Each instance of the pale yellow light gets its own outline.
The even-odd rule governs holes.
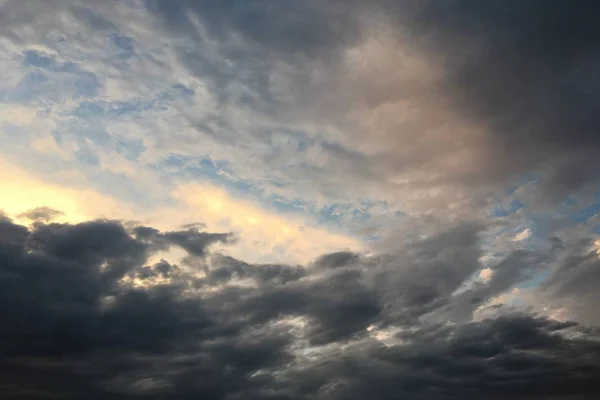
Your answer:
[[[327,252],[346,249],[353,250],[362,250],[362,244],[356,239],[322,228],[309,226],[307,222],[301,219],[265,210],[258,205],[249,200],[233,197],[224,190],[210,184],[182,184],[172,195],[191,210],[185,213],[186,216],[197,215],[197,219],[207,225],[208,230],[226,230],[236,233],[239,240],[237,244],[227,247],[228,254],[253,262],[273,262],[306,263]],[[217,202],[220,206],[217,210],[214,206]],[[292,229],[295,225],[303,229]]]
[[[69,188],[54,184],[45,182],[32,174],[7,162],[6,160],[0,159],[0,208],[9,215],[19,220],[18,215],[38,207],[48,207],[64,213],[56,219],[61,222],[79,222],[100,217],[110,218],[115,216],[122,208],[113,200],[94,191]]]
[[[52,183],[0,158],[0,208],[23,224],[31,221],[17,219],[18,215],[38,207],[48,207],[65,213],[57,218],[57,222],[77,223],[97,218],[105,218],[137,221],[164,231],[178,229],[185,224],[196,222],[204,223],[208,232],[233,232],[238,240],[235,244],[216,245],[216,249],[248,262],[277,262],[306,264],[324,253],[345,250],[360,251],[364,248],[359,241],[351,237],[316,226],[299,217],[292,217],[265,210],[253,202],[231,196],[224,190],[208,184],[187,184],[179,186],[172,194],[179,204],[150,209],[136,208],[92,190],[64,186]],[[177,262],[182,254],[170,254],[168,261]]]
[[[222,210],[223,206],[222,202],[221,202],[218,200],[213,200],[208,203],[213,210],[218,211]]]

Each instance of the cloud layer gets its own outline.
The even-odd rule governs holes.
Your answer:
[[[600,124],[599,101],[600,7],[593,2],[439,0],[255,1],[165,0],[0,0],[0,249],[0,397],[12,399],[68,398],[117,399],[428,399],[587,399],[600,397],[600,315],[597,310],[600,275]]]
[[[345,2],[305,3],[294,8],[228,2],[218,6],[203,1],[171,2],[153,1],[151,8],[176,35],[190,35],[190,45],[181,51],[180,60],[192,73],[215,82],[223,103],[273,117],[281,123],[306,123],[313,119],[336,130],[320,148],[333,163],[322,166],[330,173],[352,181],[363,190],[376,190],[379,197],[420,192],[426,201],[445,195],[459,202],[452,191],[487,191],[534,170],[544,177],[543,197],[559,200],[595,181],[598,155],[596,98],[598,78],[595,74],[600,33],[593,19],[597,7],[587,1],[571,5],[533,1],[520,5],[483,4],[458,0],[439,5],[428,2]],[[205,53],[204,42],[214,40],[217,60],[226,60],[230,53],[236,57],[230,75],[210,69],[196,59]],[[312,187],[320,184],[318,175],[299,168],[291,172],[310,177]],[[226,131],[236,119],[230,118],[219,126]],[[265,132],[259,128],[256,139],[263,141]],[[338,189],[349,196],[350,184]],[[283,84],[286,98],[276,96]],[[199,130],[208,126],[198,123]]]
[[[574,399],[599,395],[600,351],[598,329],[517,311],[501,313],[478,322],[465,314],[467,308],[470,313],[518,280],[523,255],[513,255],[497,267],[498,271],[489,281],[460,294],[454,293],[478,267],[477,227],[463,226],[410,246],[394,255],[370,257],[347,253],[330,254],[307,266],[253,265],[207,251],[212,243],[227,240],[227,236],[190,229],[163,233],[148,226],[125,226],[117,221],[95,220],[74,225],[38,222],[29,229],[4,217],[0,222],[0,304],[1,334],[0,392],[6,398],[76,398],[94,393],[95,398],[196,398],[359,399],[374,393],[381,399],[398,397],[441,399],[483,398],[543,398]],[[590,288],[597,286],[600,276],[588,268],[573,267],[566,280],[564,268],[558,268],[549,285],[563,282],[561,295],[577,298],[577,306],[591,306],[594,300],[573,281],[586,279]],[[180,246],[189,254],[177,265],[162,261],[148,266],[148,257],[170,246]],[[427,318],[435,312],[445,314],[442,320]],[[579,257],[597,257],[596,251]]]

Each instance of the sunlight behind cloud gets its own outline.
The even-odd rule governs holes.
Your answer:
[[[174,197],[188,207],[191,213],[198,216],[199,221],[206,224],[209,230],[232,231],[238,235],[239,243],[228,249],[229,252],[253,262],[272,262],[276,260],[301,263],[310,261],[326,252],[342,250],[361,250],[361,244],[355,239],[320,228],[308,226],[307,221],[285,216],[263,209],[249,201],[236,198],[227,194],[223,189],[207,184],[183,184],[175,191]]]
[[[183,184],[172,194],[177,203],[150,210],[134,209],[126,204],[89,189],[82,190],[45,182],[41,178],[0,159],[1,178],[0,183],[0,209],[18,220],[20,214],[39,207],[48,207],[62,212],[57,221],[74,223],[96,218],[113,218],[150,223],[165,230],[175,229],[192,219],[204,223],[209,230],[236,233],[239,242],[219,250],[237,257],[242,257],[251,262],[277,262],[306,263],[326,252],[342,250],[359,250],[363,247],[358,240],[320,228],[312,227],[304,220],[288,217],[264,210],[249,201],[233,198],[225,190],[206,184]],[[179,257],[169,257],[169,261],[176,262]]]
[[[105,217],[110,218],[123,214],[123,207],[119,206],[114,200],[91,190],[78,190],[45,182],[29,173],[5,161],[0,158],[0,208],[10,216],[15,216],[39,207],[48,207],[62,212],[63,214],[57,218],[58,221],[75,223],[94,218]]]

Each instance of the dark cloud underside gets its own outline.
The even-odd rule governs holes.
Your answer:
[[[5,218],[0,223],[0,395],[17,399],[59,398],[136,399],[140,398],[173,399],[202,398],[359,399],[376,394],[377,398],[445,399],[484,398],[504,399],[525,398],[573,399],[600,395],[600,351],[598,331],[573,323],[562,323],[531,315],[506,313],[480,323],[448,312],[452,325],[424,321],[431,312],[445,313],[448,308],[464,307],[463,298],[451,295],[477,267],[477,226],[462,226],[413,245],[393,255],[372,258],[342,253],[324,256],[308,268],[277,265],[251,265],[226,256],[207,253],[211,234],[194,230],[162,233],[148,226],[127,231],[118,221],[93,221],[75,225],[36,223],[32,229],[18,225]],[[516,282],[522,256],[516,255],[496,267],[504,272],[487,288],[473,289],[480,302]],[[196,261],[193,268],[169,264],[164,260],[149,266],[147,260],[149,256],[172,245],[183,246]],[[562,279],[571,296],[578,296],[571,283],[578,279],[599,280],[584,267],[570,272],[559,268],[552,284]],[[394,344],[386,347],[368,335],[373,326],[399,328]],[[306,359],[302,345],[321,346],[320,355]]]
[[[425,43],[434,46],[433,51],[441,53],[448,63],[448,78],[444,90],[456,105],[458,112],[484,125],[489,133],[490,147],[494,163],[508,172],[517,172],[531,166],[548,163],[552,168],[552,184],[557,191],[572,190],[597,177],[598,163],[600,118],[598,113],[600,49],[600,30],[595,17],[600,11],[600,4],[588,1],[564,2],[560,1],[480,2],[468,0],[452,0],[439,2],[415,2],[415,13],[399,14],[400,21]]]

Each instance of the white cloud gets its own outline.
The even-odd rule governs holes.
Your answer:
[[[486,269],[482,269],[479,274],[479,277],[482,281],[487,282],[492,278],[493,274],[493,270],[490,268],[484,268]]]
[[[532,236],[532,231],[528,228],[516,234],[513,240],[513,241],[518,242],[520,242],[526,240]]]

